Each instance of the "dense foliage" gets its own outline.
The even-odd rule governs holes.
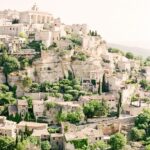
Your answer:
[[[14,150],[15,146],[15,139],[10,137],[5,136],[7,137],[0,136],[0,150]]]
[[[126,144],[126,138],[123,134],[119,133],[117,133],[113,135],[110,137],[109,145],[110,144],[112,150],[121,150]]]
[[[40,84],[36,83],[32,83],[31,88],[30,86],[30,91],[33,92],[49,92],[51,96],[58,97],[63,95],[64,100],[67,101],[78,100],[78,99],[81,95],[85,95],[85,93],[86,92],[82,91],[81,85],[80,87],[80,82],[78,80],[74,79],[70,80],[68,79],[64,79],[62,80],[61,80],[57,82],[53,83],[47,82],[47,81]]]
[[[108,114],[109,110],[109,108],[107,104],[102,100],[103,101],[96,100],[93,100],[89,101],[86,105],[85,103],[84,109],[84,113],[87,118],[91,118],[95,116],[98,117],[102,116],[106,116]]]

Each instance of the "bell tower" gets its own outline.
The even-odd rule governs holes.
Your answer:
[[[32,7],[33,12],[34,11],[38,11],[39,9],[37,6],[36,2]]]

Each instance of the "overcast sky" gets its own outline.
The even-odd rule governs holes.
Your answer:
[[[55,17],[60,17],[64,23],[69,23],[67,24],[76,23],[86,23],[92,28],[98,30],[98,31],[106,41],[116,43],[127,43],[128,45],[132,44],[131,45],[150,48],[150,0],[0,0],[0,8],[1,10],[9,8],[19,10],[26,10],[30,9],[32,5],[36,2],[40,9],[40,10],[44,10],[54,14]]]

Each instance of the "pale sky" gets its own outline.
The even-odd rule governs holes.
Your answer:
[[[92,28],[98,31],[103,38],[108,42],[119,43],[126,43],[129,45],[150,48],[150,0],[0,0],[0,10],[7,9],[26,10],[30,9],[32,5],[36,2],[39,7],[41,11],[48,11],[56,17],[61,17],[62,22],[70,24],[73,23],[86,23]]]

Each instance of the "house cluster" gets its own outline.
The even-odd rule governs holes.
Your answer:
[[[36,4],[29,10],[20,12],[8,10],[0,11],[0,55],[2,55],[1,47],[5,46],[8,51],[8,54],[18,58],[21,57],[30,59],[35,58],[31,64],[17,71],[12,72],[7,75],[7,79],[3,71],[3,67],[0,68],[0,83],[4,83],[8,82],[10,87],[16,86],[15,94],[17,98],[17,103],[8,105],[8,114],[13,117],[19,114],[22,119],[18,124],[12,121],[7,120],[5,116],[0,116],[0,135],[13,137],[15,138],[20,131],[24,132],[26,128],[30,131],[33,131],[31,135],[37,137],[42,140],[47,140],[51,143],[52,149],[67,150],[73,150],[76,148],[74,144],[75,140],[86,141],[91,144],[92,144],[99,140],[103,140],[107,142],[112,134],[121,131],[126,137],[126,132],[130,129],[134,122],[135,117],[145,108],[149,108],[150,101],[145,100],[150,96],[148,92],[140,86],[140,80],[144,79],[150,82],[150,66],[141,66],[140,60],[130,59],[121,53],[109,52],[106,42],[95,32],[89,30],[87,24],[80,24],[66,25],[61,22],[60,18],[55,18],[50,14],[46,12],[40,11]],[[47,81],[49,83],[55,83],[69,76],[69,72],[71,72],[73,77],[80,80],[81,90],[87,94],[79,96],[78,100],[70,101],[66,101],[61,97],[59,98],[50,96],[50,91],[46,93],[42,92],[32,92],[24,87],[23,80],[27,77],[31,79],[33,83],[41,84]],[[92,100],[105,101],[109,107],[111,112],[116,112],[117,110],[118,103],[121,98],[121,117],[117,119],[112,117],[104,118],[85,119],[83,107]],[[64,114],[78,112],[82,115],[79,124],[75,125],[68,122],[62,122],[60,123],[58,118],[60,114]],[[52,126],[56,126],[60,124],[60,131],[53,133],[49,132],[49,128]],[[32,111],[35,121],[31,122],[25,121],[28,116]],[[40,43],[39,49],[34,48],[30,48],[30,44],[35,44],[36,42]],[[20,98],[23,97],[31,97],[32,109],[29,105],[29,100]],[[67,87],[68,89],[73,87]]]

